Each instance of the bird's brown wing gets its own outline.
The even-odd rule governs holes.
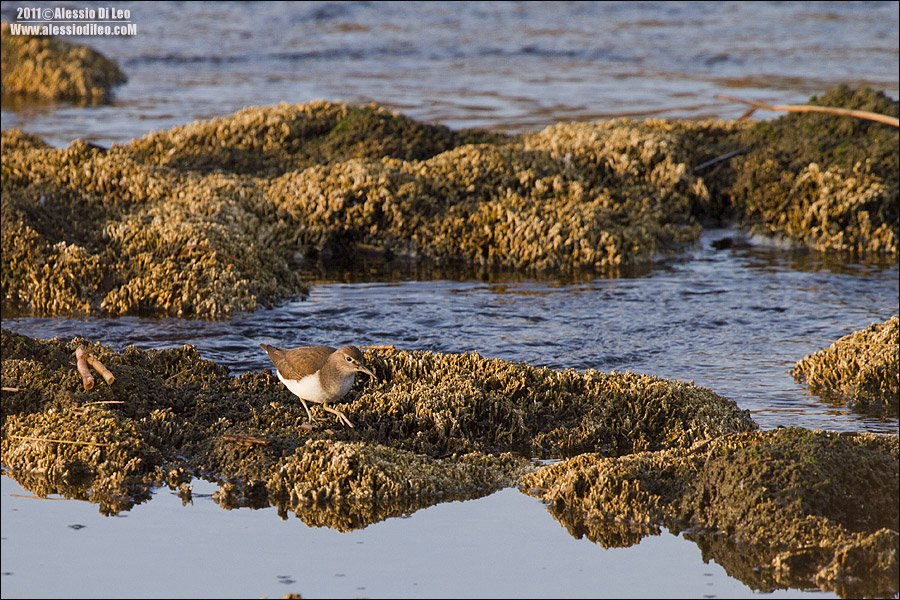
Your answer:
[[[309,346],[290,349],[279,348],[265,344],[260,345],[266,351],[279,373],[286,379],[300,379],[305,376],[314,373],[324,365],[328,358],[335,350],[326,346]]]

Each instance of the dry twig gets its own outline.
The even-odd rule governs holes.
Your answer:
[[[698,165],[693,168],[693,172],[696,172],[705,168],[724,161],[742,153],[742,150],[736,150],[724,154],[712,159]]]
[[[107,447],[111,445],[110,443],[106,443],[82,441],[75,441],[46,438],[41,438],[29,436],[9,435],[10,438],[44,442],[80,445],[100,446]]]
[[[248,435],[234,434],[224,434],[222,437],[223,441],[235,443],[243,445],[254,445],[267,446],[271,443],[271,439],[262,437]]]
[[[747,104],[754,107],[743,114],[740,118],[743,119],[749,117],[755,110],[760,109],[774,111],[805,112],[815,112],[838,115],[851,116],[874,121],[894,126],[895,127],[900,127],[900,119],[877,113],[867,111],[810,105],[770,105],[764,102],[747,100],[720,94],[715,94],[716,98]]]

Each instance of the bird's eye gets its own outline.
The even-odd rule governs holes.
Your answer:
[[[348,356],[346,358],[347,362],[353,362],[353,361],[352,357]]]

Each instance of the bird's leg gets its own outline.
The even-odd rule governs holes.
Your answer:
[[[332,413],[336,415],[346,423],[349,427],[353,428],[355,427],[344,414],[344,413],[336,409],[329,407],[327,403],[323,403],[322,407],[327,411]]]
[[[315,420],[312,416],[307,404],[304,399],[297,397],[299,398],[307,413],[310,423],[314,423],[316,421]]]

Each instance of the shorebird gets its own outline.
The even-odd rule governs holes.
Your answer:
[[[300,399],[311,422],[314,421],[306,401],[321,403],[325,410],[336,415],[352,428],[354,426],[342,412],[327,405],[341,398],[349,391],[355,380],[356,372],[362,372],[375,379],[374,374],[365,366],[362,352],[354,346],[347,345],[336,350],[327,346],[308,346],[289,349],[278,348],[267,344],[260,344],[276,367],[276,373],[280,381],[294,394]]]

